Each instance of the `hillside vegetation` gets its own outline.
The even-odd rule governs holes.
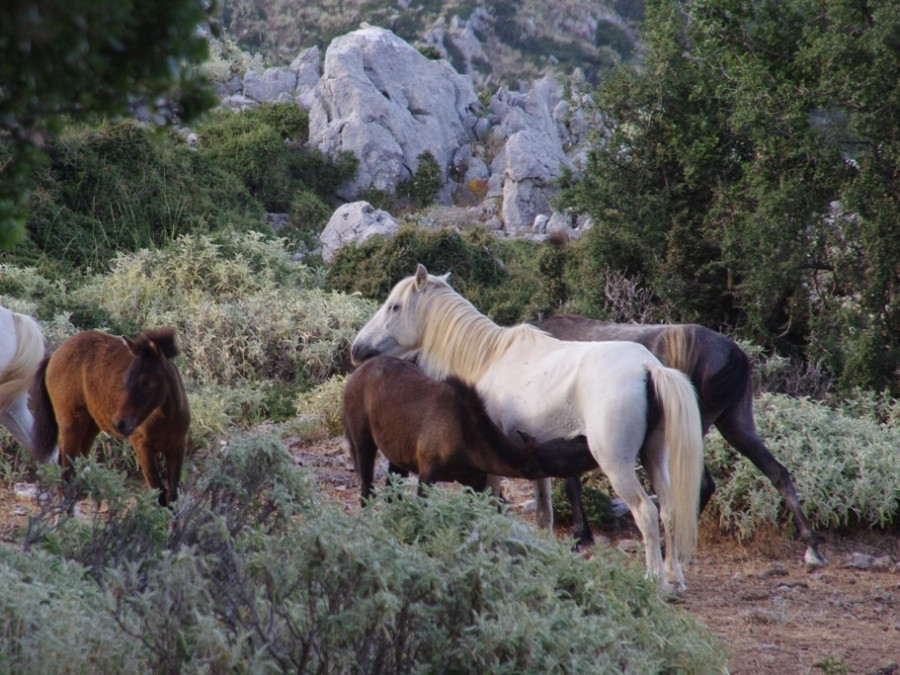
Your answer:
[[[896,401],[896,228],[892,130],[869,113],[875,84],[861,70],[831,82],[815,67],[832,33],[816,29],[855,24],[828,2],[818,25],[761,14],[757,38],[809,47],[778,75],[776,115],[762,115],[756,76],[770,77],[741,60],[744,89],[714,79],[729,63],[713,36],[729,24],[711,3],[691,3],[709,33],[690,36],[724,60],[683,59],[687,27],[671,3],[648,2],[651,43],[646,68],[618,71],[596,94],[609,114],[612,145],[596,144],[584,176],[565,176],[562,202],[594,217],[594,229],[565,245],[499,238],[473,224],[449,230],[415,226],[432,222],[430,211],[406,212],[400,234],[345,247],[327,267],[315,252],[317,236],[332,210],[336,186],[356,170],[353,157],[327,158],[308,146],[306,115],[294,106],[264,106],[243,115],[213,113],[187,137],[128,122],[66,126],[46,144],[47,160],[28,199],[28,240],[0,254],[0,305],[37,317],[51,348],[78,331],[95,328],[129,336],[147,326],[174,325],[182,352],[176,361],[188,390],[192,419],[182,499],[173,513],[159,508],[142,485],[130,448],[104,437],[97,457],[78,463],[75,490],[40,505],[40,513],[0,551],[0,672],[70,672],[311,671],[638,672],[722,672],[726,658],[719,645],[679,607],[663,603],[641,572],[612,552],[588,561],[472,493],[434,490],[425,501],[392,493],[352,516],[333,504],[283,448],[286,436],[313,442],[342,433],[340,407],[349,343],[395,283],[422,261],[502,325],[563,311],[619,321],[700,321],[733,335],[755,360],[759,428],[773,454],[789,467],[812,525],[822,530],[896,527],[900,513],[900,410]],[[779,496],[764,477],[714,433],[707,438],[707,459],[719,488],[704,516],[708,524],[740,539],[791,525]],[[845,127],[836,111],[813,131],[788,74],[816,72],[838,101],[846,83],[858,83],[860,117]],[[25,451],[0,429],[0,479],[7,489],[24,480],[53,484],[60,470],[35,467]],[[104,518],[85,522],[68,513],[77,493],[104,507]],[[898,44],[886,28],[868,45],[887,70]],[[900,25],[900,9],[878,3],[874,26]],[[348,1],[304,10],[331,9],[334,26],[358,5]],[[263,5],[234,3],[232,19],[257,17]],[[494,2],[490,11],[538,12],[537,5]],[[821,5],[793,0],[791,18],[803,18]],[[277,233],[264,219],[273,210],[289,216]],[[850,157],[837,151],[849,137],[859,140]],[[399,19],[432,6],[415,2]]]
[[[452,0],[445,2],[422,0],[400,3],[371,0],[331,0],[315,3],[292,0],[224,0],[222,22],[225,29],[245,51],[262,54],[272,65],[290,61],[301,49],[314,46],[324,49],[334,38],[357,28],[363,22],[388,29],[412,44],[430,44],[439,48],[459,72],[469,74],[477,82],[517,86],[548,73],[568,73],[580,67],[590,81],[595,81],[599,74],[616,64],[633,60],[639,51],[633,27],[643,18],[643,1],[615,0],[601,3],[578,0],[560,0],[548,3],[531,0]],[[459,26],[472,22],[471,34],[462,35]],[[475,59],[467,59],[467,52],[473,49],[474,38]]]

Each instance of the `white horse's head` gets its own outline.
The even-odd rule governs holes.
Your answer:
[[[438,286],[449,288],[447,281],[449,273],[441,276],[429,275],[423,264],[418,264],[414,275],[403,279],[395,285],[385,302],[356,336],[350,347],[351,360],[355,366],[373,356],[384,355],[409,358],[418,350],[421,345],[424,328],[424,322],[419,315],[419,309],[422,299],[429,289]]]

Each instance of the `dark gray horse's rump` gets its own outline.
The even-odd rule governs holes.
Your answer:
[[[558,315],[546,318],[533,324],[558,339],[569,341],[629,341],[641,344],[654,354],[664,365],[677,368],[688,374],[698,393],[705,432],[720,413],[735,404],[751,386],[751,365],[748,357],[736,343],[726,336],[698,324],[667,325],[663,324],[622,324],[599,321],[571,315]],[[673,363],[679,356],[672,351],[677,348],[673,335],[676,330],[680,333],[679,338],[689,353],[680,355],[691,360],[687,363]]]
[[[817,550],[817,537],[802,511],[793,482],[787,469],[777,461],[758,435],[753,414],[753,397],[750,360],[733,340],[708,328],[694,324],[673,325],[657,324],[619,324],[599,321],[577,316],[558,315],[546,318],[533,324],[558,339],[572,341],[631,341],[644,345],[665,365],[676,368],[688,374],[697,392],[704,434],[714,424],[727,442],[746,457],[766,475],[783,496],[792,512],[801,539],[807,543],[806,561],[808,568],[825,565],[825,560]],[[567,489],[573,502],[576,524],[575,536],[581,541],[592,541],[592,536],[587,522],[578,522],[583,516],[580,479],[569,479]],[[709,471],[705,469],[700,509],[704,507],[714,492],[715,486]]]

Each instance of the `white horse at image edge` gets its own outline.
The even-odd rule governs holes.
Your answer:
[[[418,365],[435,380],[454,375],[475,386],[485,401],[488,414],[511,439],[521,430],[540,441],[585,436],[592,454],[619,497],[628,505],[643,536],[648,576],[658,579],[662,592],[683,591],[685,586],[681,562],[690,558],[697,544],[699,492],[703,467],[701,423],[695,391],[684,373],[664,366],[643,346],[629,342],[569,342],[557,340],[528,324],[502,328],[480,313],[471,303],[453,290],[444,276],[431,275],[419,264],[414,275],[398,281],[383,304],[351,344],[351,359],[357,364],[379,354],[417,359]],[[536,482],[539,526],[553,526],[549,478]],[[639,453],[660,501],[659,510],[643,488],[634,470]],[[666,557],[662,557],[659,524],[661,518],[666,536]]]
[[[0,307],[0,424],[8,429],[14,438],[30,451],[32,450],[33,417],[28,407],[28,391],[35,373],[45,354],[45,344],[40,328],[36,321],[31,317]]]

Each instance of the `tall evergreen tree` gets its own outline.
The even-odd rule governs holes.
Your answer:
[[[888,0],[860,3],[843,0],[697,0],[686,3],[651,0],[643,30],[646,54],[642,67],[622,67],[600,85],[595,98],[604,123],[583,176],[565,180],[562,205],[590,214],[597,225],[591,234],[595,264],[614,265],[645,276],[655,293],[684,310],[684,317],[716,326],[746,322],[756,334],[828,362],[846,385],[895,386],[900,359],[900,230],[896,226],[900,209],[900,7]]]

